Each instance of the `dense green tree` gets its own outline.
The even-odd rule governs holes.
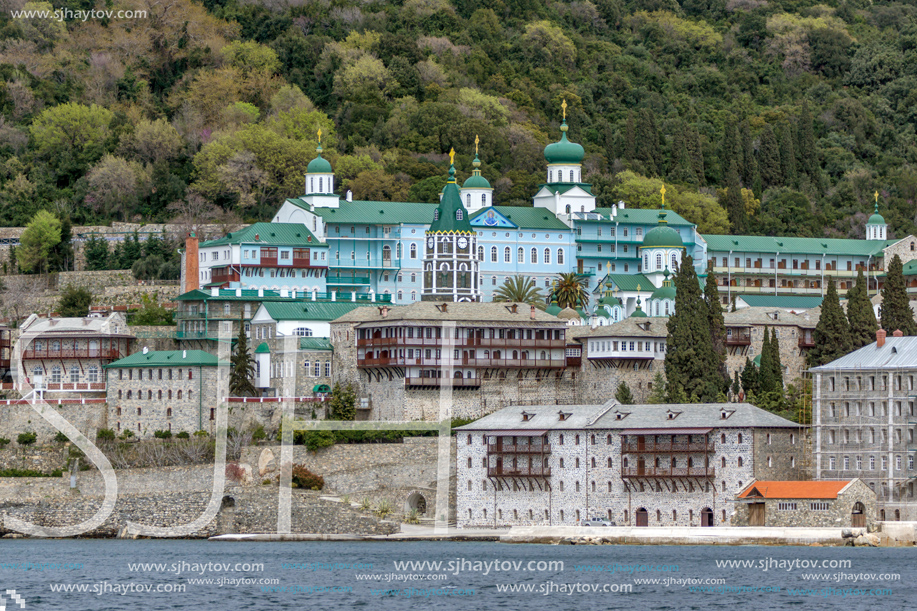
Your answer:
[[[853,288],[849,289],[847,295],[847,319],[849,324],[851,340],[851,348],[855,350],[875,341],[878,325],[873,306],[869,298],[867,288],[867,282],[862,268],[860,268]]]
[[[726,334],[724,317],[716,276],[709,270],[705,281],[704,300],[707,312],[708,323],[713,353],[717,367],[717,371],[721,379],[721,390],[724,394],[728,392],[730,381],[726,365]]]
[[[770,125],[766,125],[763,130],[760,136],[760,143],[758,159],[758,168],[764,187],[781,186],[783,183],[783,179],[778,141]]]
[[[61,241],[61,222],[55,215],[45,210],[40,210],[34,217],[20,237],[20,246],[16,252],[17,259],[19,263],[20,270],[26,273],[34,272],[41,273],[48,271],[49,258],[53,250]]]
[[[84,247],[84,254],[86,262],[86,269],[92,271],[104,270],[109,269],[109,257],[108,244],[106,240],[93,233],[86,241]]]
[[[750,395],[756,395],[759,391],[759,380],[758,369],[754,363],[746,357],[744,365],[740,377],[742,389],[747,397]]]
[[[657,371],[652,382],[651,392],[646,401],[649,404],[661,404],[667,401],[666,381],[661,371]]]
[[[524,303],[529,305],[533,305],[537,308],[542,310],[546,307],[544,298],[532,279],[526,276],[519,275],[507,277],[503,284],[494,291],[493,296],[493,301]]]
[[[248,339],[245,330],[244,315],[239,322],[239,332],[234,350],[231,357],[230,370],[229,390],[230,396],[239,397],[252,397],[257,396],[257,390],[254,385],[255,365],[248,344]]]
[[[833,279],[829,279],[825,296],[822,303],[821,313],[813,335],[814,347],[810,349],[807,355],[807,360],[810,367],[821,366],[849,353],[852,347],[849,324],[841,306],[835,284]]]
[[[758,393],[760,397],[777,389],[777,383],[774,374],[774,369],[772,360],[771,341],[771,333],[769,327],[765,326],[760,357],[760,364],[758,368],[758,377],[757,381]]]
[[[727,188],[725,194],[725,201],[724,206],[729,216],[731,231],[735,234],[744,234],[747,230],[747,218],[744,199],[741,192],[741,187],[735,161],[734,160],[729,163],[729,171],[727,175]]]
[[[68,285],[60,294],[57,311],[61,317],[84,317],[88,315],[90,306],[93,298],[93,294],[88,288],[80,286]]]
[[[749,125],[747,121],[743,121],[740,127],[740,132],[742,147],[742,158],[741,175],[740,177],[745,188],[752,189],[757,171],[757,161],[755,156],[754,143]]]
[[[615,398],[619,404],[626,405],[634,404],[634,398],[630,389],[625,381],[621,381],[618,386],[615,393]]]
[[[64,216],[61,220],[61,237],[60,242],[51,249],[48,256],[48,269],[52,271],[70,271],[73,269],[74,255],[72,244],[72,223],[69,216]]]
[[[885,282],[881,290],[882,302],[880,309],[880,325],[890,336],[894,331],[899,330],[906,336],[917,335],[917,324],[910,303],[903,274],[903,265],[900,257],[896,254],[888,265]]]
[[[802,107],[797,125],[798,129],[798,142],[797,157],[799,161],[799,167],[802,173],[810,177],[813,182],[817,181],[819,170],[813,123],[807,99],[803,99]]]
[[[796,161],[795,142],[795,131],[790,124],[784,123],[780,128],[780,152],[781,172],[785,186],[795,186],[798,181]]]
[[[714,352],[710,331],[708,309],[705,305],[691,256],[685,256],[675,275],[676,300],[674,313],[669,319],[667,325],[668,332],[665,365],[668,398],[671,403],[682,403],[692,401],[712,402],[717,400],[722,390],[722,379],[718,365],[718,357]]]
[[[636,127],[636,158],[641,164],[647,175],[652,176],[658,176],[662,152],[660,146],[660,140],[655,113],[651,109],[645,108],[639,112]]]
[[[141,300],[141,307],[131,315],[128,321],[129,325],[156,326],[170,326],[174,325],[174,317],[172,312],[159,303],[155,296],[151,296],[147,294],[142,294],[140,298]]]
[[[339,383],[335,383],[332,389],[331,397],[329,401],[329,420],[336,420],[351,421],[355,419],[356,413],[356,396],[354,388],[351,384],[342,385]]]
[[[558,274],[550,295],[552,302],[556,302],[559,307],[564,308],[569,307],[575,309],[584,308],[588,301],[588,296],[586,288],[587,284],[587,278],[574,272]]]

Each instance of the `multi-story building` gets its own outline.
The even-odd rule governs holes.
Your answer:
[[[879,330],[875,342],[827,364],[810,369],[813,380],[813,423],[815,431],[814,454],[816,479],[862,479],[877,495],[879,520],[917,520],[917,504],[914,497],[915,459],[915,426],[917,422],[917,409],[915,405],[915,380],[917,376],[917,337],[886,337],[885,331]]]
[[[458,417],[476,417],[518,401],[570,403],[573,399],[574,373],[582,361],[578,349],[568,355],[567,325],[561,320],[526,304],[510,303],[459,303],[422,301],[406,306],[359,307],[331,323],[331,340],[334,351],[333,381],[354,384],[358,397],[370,399],[369,410],[360,415],[368,419],[411,420],[417,419],[434,420],[440,417],[440,387],[448,381],[453,390],[453,416]]]
[[[457,429],[457,521],[460,526],[497,527],[516,525],[572,525],[588,517],[601,516],[620,525],[653,526],[709,526],[730,524],[735,512],[734,496],[755,479],[798,479],[802,472],[800,459],[805,450],[799,425],[745,403],[722,404],[622,405],[610,401],[602,405],[570,405],[511,406]]]
[[[820,315],[820,309],[806,310],[796,313],[779,309],[759,307],[749,307],[733,312],[724,312],[724,320],[726,332],[727,369],[730,376],[744,369],[746,359],[757,364],[760,358],[765,329],[769,329],[772,336],[777,337],[783,371],[784,382],[788,384],[802,378],[807,366],[806,361],[807,352],[814,346],[814,331]]]
[[[192,433],[203,430],[213,435],[215,423],[215,390],[219,382],[218,365],[228,365],[218,361],[217,357],[199,350],[151,351],[146,349],[126,357],[104,365],[107,386],[108,422],[117,434],[129,429],[136,437],[152,437],[155,431],[185,432]]]
[[[52,393],[59,398],[74,395],[84,397],[104,396],[106,389],[102,367],[131,353],[135,338],[130,332],[123,314],[116,312],[102,318],[93,317],[79,318],[41,318],[34,314],[30,315],[20,327],[20,335],[16,348],[16,354],[20,360],[21,371],[17,375],[23,375],[26,382],[43,393]]]

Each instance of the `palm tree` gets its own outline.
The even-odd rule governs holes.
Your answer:
[[[539,309],[544,310],[546,307],[544,298],[540,290],[530,278],[518,275],[509,277],[505,280],[503,284],[494,291],[493,297],[493,301],[500,302],[510,302],[525,303],[529,305],[533,305]]]
[[[586,276],[572,272],[558,274],[557,279],[554,285],[552,296],[556,301],[558,306],[562,308],[569,307],[575,309],[585,307],[588,301],[588,296],[586,288],[587,279]]]

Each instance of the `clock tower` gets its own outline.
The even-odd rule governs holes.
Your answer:
[[[449,177],[439,205],[434,212],[434,219],[425,234],[426,239],[423,263],[423,287],[422,300],[463,302],[480,301],[479,273],[479,261],[477,257],[477,234],[470,224],[468,211],[463,205],[460,191],[455,179],[454,154],[454,149],[450,153]]]

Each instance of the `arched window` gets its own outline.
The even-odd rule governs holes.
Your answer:
[[[538,255],[537,250],[536,248],[532,248],[530,254],[530,262],[533,264],[537,264],[538,260]]]
[[[504,262],[506,263],[510,263],[511,261],[511,250],[509,247],[505,247],[504,250]]]
[[[552,182],[553,182],[553,171],[549,169],[549,183]]]
[[[517,263],[521,264],[524,263],[524,249],[520,247],[517,252]]]
[[[397,299],[399,302],[403,300],[403,291],[399,290],[398,292],[397,290]]]
[[[643,272],[645,272],[649,271],[649,259],[647,254],[644,254],[643,261]]]
[[[671,258],[671,267],[670,271],[674,273],[676,271],[677,267],[677,260],[676,253],[672,253]]]
[[[550,264],[551,262],[551,252],[550,248],[545,248],[544,251],[544,263],[546,264]]]
[[[657,253],[656,258],[656,268],[657,270],[662,269],[663,265],[662,255],[661,253]]]
[[[130,400],[132,397],[132,391],[130,390],[128,390],[126,396],[127,400]]]
[[[572,169],[570,172],[570,182],[575,182],[574,176],[574,172]]]
[[[557,251],[557,263],[560,265],[564,264],[564,253],[563,249],[559,248]]]
[[[571,212],[571,207],[568,203],[568,205],[566,205],[565,210],[566,214],[570,214]]]
[[[319,177],[319,192],[322,192],[323,190],[323,178],[321,177]]]
[[[478,249],[478,260],[483,262],[484,260],[484,250],[483,246],[479,246]]]
[[[482,206],[486,206],[486,194],[482,194],[481,197],[481,202]]]
[[[161,401],[162,399],[162,389],[158,390],[158,395],[157,399]]]
[[[72,365],[70,371],[70,383],[76,383],[80,382],[81,374],[80,369],[78,365]]]
[[[456,220],[463,220],[463,210],[460,209],[456,211]],[[470,196],[469,195],[469,199],[470,200]],[[469,204],[470,204],[470,202],[469,200]]]
[[[471,194],[467,194],[466,199],[466,204],[470,209],[471,203]]]
[[[148,392],[147,399],[151,401],[152,399],[152,390],[148,390]]]
[[[417,293],[416,291],[411,291],[411,300],[412,302],[416,301]]]
[[[177,393],[177,399],[180,400],[182,399],[182,390],[178,390]]]
[[[491,249],[491,262],[497,262],[498,258],[498,253],[497,248],[498,247],[494,246]]]
[[[417,245],[413,243],[410,246],[410,258],[415,259],[417,258]]]
[[[313,333],[311,329],[306,327],[299,327],[294,329],[293,335],[300,337],[312,337]]]
[[[439,220],[439,210],[438,208],[434,210],[434,220]]]
[[[36,378],[43,375],[43,371],[42,367],[38,366],[34,367],[32,372],[33,378],[32,382],[34,383],[34,378]]]

